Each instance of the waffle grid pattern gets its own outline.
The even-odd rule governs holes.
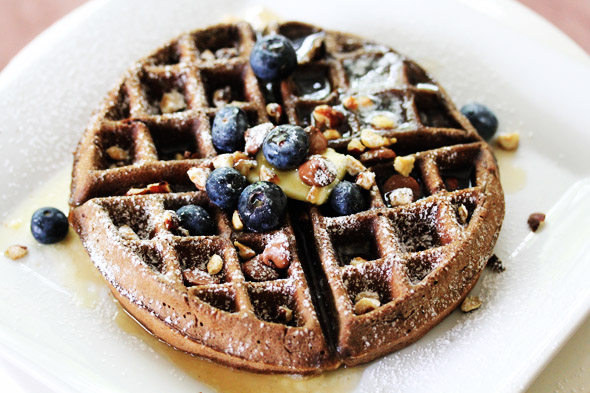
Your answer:
[[[166,340],[181,348],[235,366],[260,371],[306,373],[366,362],[416,340],[453,309],[476,281],[494,244],[504,211],[495,161],[488,148],[442,90],[418,65],[389,49],[343,34],[325,31],[295,22],[270,26],[268,32],[278,32],[296,41],[314,34],[324,34],[323,43],[279,88],[259,83],[249,66],[249,54],[257,38],[248,24],[238,23],[218,26],[186,34],[132,67],[93,119],[76,152],[71,201],[73,221],[93,259],[120,297],[130,299],[161,321],[150,329],[157,335],[168,337],[167,328],[195,343],[187,344],[177,337]],[[251,125],[269,121],[265,104],[273,101],[282,105],[285,112],[279,121],[306,126],[312,123],[312,110],[320,104],[341,107],[347,113],[341,139],[330,141],[330,146],[344,153],[349,140],[369,125],[367,118],[342,107],[343,92],[362,95],[363,74],[353,64],[365,64],[368,72],[387,56],[395,60],[384,62],[388,78],[382,89],[369,92],[389,111],[398,113],[399,128],[382,133],[399,140],[392,148],[399,154],[414,154],[416,162],[412,175],[419,179],[425,198],[407,206],[391,208],[385,202],[381,181],[370,190],[371,209],[351,216],[332,217],[326,207],[309,207],[301,217],[289,215],[284,226],[272,233],[261,234],[233,231],[228,215],[209,204],[206,195],[194,187],[185,172],[193,166],[206,166],[216,154],[211,139],[211,122],[217,111],[216,94],[222,88],[247,113]],[[276,280],[259,282],[248,281],[233,243],[236,239],[259,252],[277,235],[288,239],[292,261],[286,273]],[[315,240],[322,278],[334,303],[333,315],[317,315],[302,265],[300,258],[293,222],[301,219]],[[169,230],[162,220],[166,211],[191,203],[202,205],[214,215],[218,230],[215,236],[191,237]],[[377,310],[358,316],[354,311],[355,296],[364,291],[377,292],[381,305]],[[171,183],[172,194],[121,196],[129,189],[161,181]],[[303,75],[317,75],[330,90],[323,98],[309,97],[299,80]],[[444,173],[472,167],[466,187],[448,190]],[[173,90],[182,94],[184,110],[162,114],[162,97]],[[207,273],[206,262],[215,253],[224,259],[223,271],[213,276]],[[97,255],[101,235],[111,238],[114,250]],[[128,156],[115,160],[106,153],[112,145],[128,150]],[[293,319],[287,323],[279,318],[278,306],[285,306],[294,311]],[[203,281],[198,285],[190,284],[182,275],[188,268]],[[124,239],[119,232],[122,226],[129,226],[139,239]],[[459,205],[467,206],[468,218],[463,224],[456,213]],[[335,342],[327,343],[324,336],[329,328],[336,330]],[[350,265],[353,256],[362,256],[368,262]],[[206,332],[217,325],[227,329],[215,335]],[[126,293],[128,287],[139,288],[135,294]],[[154,305],[142,297],[160,299]],[[122,262],[114,268],[107,266],[117,260]],[[136,266],[124,266],[131,259]],[[84,223],[92,216],[94,224]]]

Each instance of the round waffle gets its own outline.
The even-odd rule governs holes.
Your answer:
[[[367,362],[415,341],[456,308],[476,282],[492,252],[504,216],[504,202],[496,162],[488,147],[431,76],[415,63],[391,49],[357,37],[295,22],[271,25],[265,33],[278,33],[290,38],[297,50],[299,65],[292,75],[276,85],[259,82],[249,66],[249,54],[258,36],[247,23],[238,22],[186,33],[133,66],[93,117],[75,153],[69,217],[90,256],[123,306],[153,334],[177,348],[236,367],[262,372],[307,374]],[[347,115],[328,145],[339,153],[350,154],[349,143],[371,124],[375,111],[347,110],[346,99],[369,95],[396,125],[376,133],[398,141],[390,147],[397,156],[414,158],[411,176],[417,180],[416,201],[391,207],[386,181],[396,174],[392,154],[359,157],[377,177],[370,189],[370,209],[356,214],[336,218],[328,207],[290,200],[287,216],[279,229],[264,234],[235,229],[230,213],[217,209],[186,175],[190,168],[210,168],[217,154],[211,139],[211,122],[219,108],[228,103],[246,111],[251,126],[267,122],[312,125],[314,109],[321,105],[338,108]],[[190,236],[175,225],[169,213],[189,203],[204,206],[216,222],[216,234],[209,236]],[[260,257],[267,245],[280,243],[292,257],[288,270],[253,271],[247,262]],[[207,264],[213,255],[220,256],[224,266],[217,272],[208,271]],[[370,310],[357,307],[364,295],[372,298]],[[254,252],[246,259],[235,242]],[[279,104],[283,111],[270,110],[269,103]]]

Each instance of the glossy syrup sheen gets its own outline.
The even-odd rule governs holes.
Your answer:
[[[44,260],[40,261],[31,254],[19,261],[32,266],[36,264],[46,266],[51,265],[54,271],[42,273],[53,280],[52,285],[58,285],[71,294],[74,300],[73,307],[80,307],[86,309],[97,309],[100,305],[101,297],[108,293],[108,286],[87,255],[77,235],[71,229],[65,240],[55,245],[45,246],[36,244],[29,232],[28,223],[32,214],[37,208],[45,206],[56,206],[66,213],[70,176],[70,168],[65,168],[45,185],[36,190],[23,204],[15,209],[13,214],[4,221],[0,227],[0,243],[2,251],[10,244],[22,244],[28,246],[32,254],[38,251]],[[362,367],[332,371],[309,377],[282,375],[264,375],[233,369],[208,360],[196,357],[174,348],[154,337],[135,320],[113,299],[116,304],[117,312],[111,323],[122,333],[138,338],[161,357],[169,361],[170,371],[177,375],[180,372],[191,378],[210,387],[213,391],[234,393],[297,392],[353,392],[357,386],[363,373]],[[50,264],[47,259],[56,262]],[[149,351],[145,356],[152,356]]]

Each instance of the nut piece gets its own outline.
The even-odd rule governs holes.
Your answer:
[[[281,105],[276,103],[268,103],[266,107],[266,111],[268,115],[275,123],[279,122],[283,112]]]
[[[369,148],[378,148],[389,145],[389,144],[394,143],[388,138],[384,137],[377,133],[369,129],[362,129],[361,132],[361,137],[360,137],[362,144]]]
[[[110,146],[110,147],[106,149],[106,153],[109,157],[111,159],[115,161],[125,161],[129,160],[130,157],[128,151],[118,146]]]
[[[298,171],[299,177],[303,183],[309,186],[324,187],[334,182],[337,176],[336,170],[331,162],[320,156],[312,156],[310,159],[299,166]]]
[[[124,240],[140,240],[139,237],[131,227],[127,225],[123,225],[118,228],[119,234]]]
[[[409,176],[409,175],[412,171],[414,167],[415,159],[413,156],[397,156],[394,161],[394,167],[396,171],[404,176]]]
[[[285,236],[280,236],[275,239],[271,240],[266,246],[264,250],[261,255],[263,263],[269,266],[273,266],[279,269],[284,269],[288,267],[290,263],[291,257],[290,252],[288,248],[288,244],[287,240]]]
[[[278,310],[278,319],[283,322],[287,324],[293,320],[293,311],[289,308],[285,306],[279,306],[277,312]]]
[[[366,147],[358,138],[354,138],[352,139],[351,139],[347,146],[347,149],[349,153],[354,154],[359,154],[363,152],[366,148]]]
[[[170,193],[171,189],[169,183],[165,181],[161,181],[161,182],[149,184],[147,187],[148,193],[152,194],[161,193]]]
[[[164,94],[163,94],[162,98],[160,102],[160,109],[163,114],[174,113],[186,109],[186,102],[184,96],[177,90],[173,90]]]
[[[250,155],[253,156],[259,151],[264,141],[265,136],[274,128],[273,124],[269,122],[263,123],[251,128],[247,129],[244,134],[245,140],[245,152]]]
[[[237,231],[239,231],[243,230],[244,226],[242,221],[237,210],[233,212],[232,219],[232,224],[233,228]]]
[[[220,281],[215,277],[213,277],[203,272],[196,268],[194,269],[187,269],[182,272],[183,277],[185,281],[186,281],[192,285],[201,285],[214,284]]]
[[[329,129],[323,132],[324,137],[328,140],[334,140],[339,139],[342,137],[339,131],[338,131],[334,129]]]
[[[205,168],[193,167],[188,170],[187,173],[190,180],[194,183],[198,190],[205,191],[206,187],[206,183],[207,179],[211,172],[210,168]]]
[[[320,130],[312,126],[305,129],[309,134],[310,143],[309,152],[310,155],[318,154],[322,154],[326,150],[328,146],[328,141]]]
[[[260,168],[259,177],[261,181],[266,181],[271,182],[276,184],[280,181],[278,177],[272,168],[265,166],[267,165],[262,165]]]
[[[10,246],[6,249],[4,253],[5,257],[6,257],[13,260],[17,260],[21,258],[22,258],[28,254],[28,248],[25,246],[15,244]]]
[[[280,276],[279,272],[274,268],[263,263],[262,258],[260,255],[247,261],[242,264],[242,271],[248,280],[258,282],[274,280],[278,279]]]
[[[204,60],[210,61],[215,60],[215,56],[211,50],[207,49],[206,49],[202,52],[201,52],[200,57],[203,61]]]
[[[231,153],[226,153],[217,156],[213,158],[212,162],[215,169],[226,167],[232,168],[234,164],[234,158]]]
[[[519,134],[517,131],[512,133],[508,133],[500,134],[497,138],[498,145],[504,150],[513,151],[517,149],[519,145]]]
[[[358,97],[358,102],[359,106],[366,108],[374,105],[375,104],[373,100],[370,97],[366,96],[362,96]]]
[[[179,228],[180,226],[180,220],[175,211],[171,210],[166,210],[163,214],[162,218],[165,229],[169,231],[173,231]]]
[[[482,303],[481,299],[477,296],[467,296],[464,300],[461,305],[461,311],[466,312],[464,313],[470,312],[477,309],[481,307]]]
[[[242,174],[242,175],[247,176],[251,170],[257,166],[257,162],[256,160],[248,159],[240,159],[234,162],[234,169],[235,169]]]
[[[536,232],[539,228],[541,226],[544,224],[546,216],[542,213],[532,213],[529,217],[527,221],[528,224],[532,232]]]
[[[368,261],[364,258],[360,257],[354,257],[349,263],[349,264],[354,266],[362,264]]]
[[[255,255],[256,257],[256,252],[251,248],[237,241],[234,241],[234,245],[238,250],[238,254],[241,259],[246,260],[253,258]]]
[[[376,176],[374,172],[369,171],[365,171],[358,174],[355,183],[361,187],[366,190],[370,190],[371,188],[375,183],[375,178]]]
[[[378,129],[392,129],[396,127],[396,122],[391,118],[387,116],[383,115],[376,115],[371,119],[370,124],[374,127]]]
[[[355,297],[355,301],[354,310],[357,315],[365,314],[376,309],[381,305],[378,294],[372,291],[365,291],[360,293]]]
[[[354,111],[358,109],[358,104],[359,106],[357,99],[353,96],[349,96],[344,99],[343,102],[342,101],[344,107],[349,110]]]
[[[231,87],[229,86],[225,86],[225,87],[215,90],[213,94],[212,99],[213,102],[216,107],[220,108],[226,105],[232,101],[232,94]]]
[[[320,128],[331,128],[329,129],[337,128],[342,122],[344,118],[344,114],[341,112],[328,105],[320,105],[314,108],[312,115],[315,121],[315,125]]]
[[[354,176],[358,175],[361,172],[366,171],[366,167],[358,160],[352,156],[348,155],[345,157],[346,161],[346,170],[349,175]]]
[[[390,149],[385,147],[380,147],[382,148],[372,149],[361,154],[359,158],[361,162],[366,165],[372,165],[381,162],[385,161],[392,160],[397,156],[394,151]]]
[[[465,205],[462,204],[458,207],[457,211],[459,219],[461,224],[466,224],[468,219],[469,213]]]
[[[210,275],[214,275],[217,274],[222,270],[223,266],[223,260],[219,255],[215,254],[210,257],[210,258],[207,264],[207,270]]]
[[[388,203],[391,207],[394,207],[409,204],[413,202],[413,193],[412,189],[408,188],[398,188],[385,194],[385,198]]]
[[[497,273],[501,273],[505,271],[506,269],[503,265],[501,260],[496,256],[498,255],[493,254],[489,259],[486,265],[488,267],[492,269],[492,271],[493,271]]]

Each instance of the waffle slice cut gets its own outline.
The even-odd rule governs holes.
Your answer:
[[[416,341],[454,309],[474,286],[494,248],[505,212],[497,165],[490,149],[452,103],[440,85],[418,65],[390,48],[349,35],[295,22],[270,25],[263,34],[279,33],[292,40],[300,63],[292,75],[278,83],[259,82],[249,65],[249,55],[258,36],[247,23],[240,22],[210,27],[182,35],[132,66],[92,118],[76,150],[72,179],[70,220],[92,259],[123,306],[153,334],[179,349],[235,367],[261,372],[305,374],[367,362]],[[375,176],[375,182],[367,187],[371,207],[357,214],[337,217],[327,204],[319,206],[291,200],[283,226],[269,233],[253,233],[233,225],[231,213],[218,210],[186,174],[193,167],[211,169],[218,154],[211,141],[211,123],[218,110],[229,103],[245,110],[251,127],[262,123],[312,125],[324,133],[335,152],[356,157],[354,166],[363,163]],[[204,207],[215,221],[216,233],[210,236],[190,236],[179,226],[173,212],[189,203]],[[264,261],[266,249],[278,244],[287,251],[290,263],[287,269],[272,269]],[[415,180],[398,195],[390,182],[397,176],[407,183],[408,175]],[[316,113],[316,108],[338,112],[335,121],[327,121]]]

